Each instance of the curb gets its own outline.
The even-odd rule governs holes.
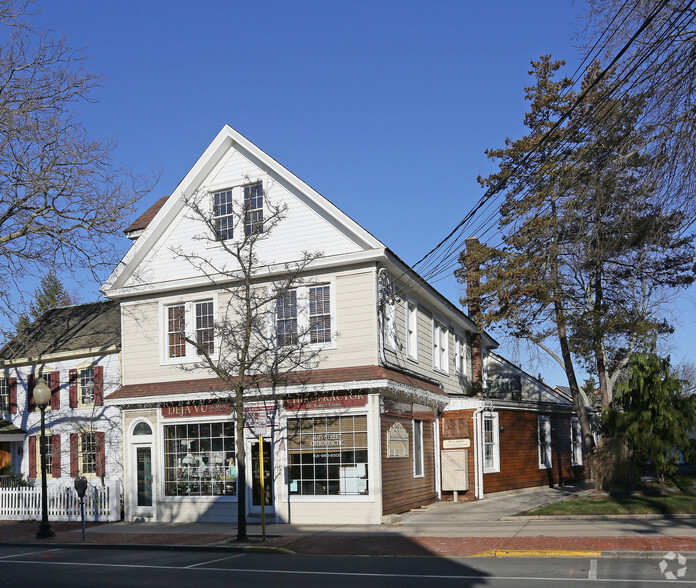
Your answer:
[[[692,514],[608,514],[604,515],[562,515],[508,516],[500,517],[498,521],[519,521],[542,520],[643,520],[666,519],[696,519],[696,515]]]
[[[580,558],[601,558],[603,552],[599,551],[583,550],[562,550],[558,549],[554,550],[516,550],[494,549],[481,552],[468,557],[483,557],[512,558],[516,557],[531,558],[531,557],[538,558]]]

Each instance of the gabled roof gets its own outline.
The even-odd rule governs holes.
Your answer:
[[[130,277],[136,273],[140,264],[153,249],[186,205],[187,199],[193,196],[220,163],[232,150],[236,150],[276,177],[303,197],[306,203],[325,217],[364,251],[383,251],[386,247],[365,229],[349,217],[329,201],[238,132],[226,124],[169,197],[159,200],[164,201],[159,209],[155,210],[158,203],[138,219],[136,227],[132,231],[139,231],[142,224],[147,221],[147,226],[101,289],[111,297],[117,296]],[[148,216],[153,212],[155,213],[148,222]]]
[[[0,361],[6,362],[26,358],[37,358],[51,354],[91,349],[104,349],[120,345],[121,328],[119,303],[114,301],[101,301],[92,303],[60,307],[49,310],[6,345],[0,352]]]
[[[131,233],[145,230],[149,224],[165,203],[170,196],[164,196],[158,200],[126,228],[124,231],[129,237]]]

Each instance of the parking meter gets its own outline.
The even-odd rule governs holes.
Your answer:
[[[74,483],[75,489],[80,499],[81,512],[82,534],[82,540],[85,541],[85,522],[84,499],[88,485],[87,479],[83,476],[79,476],[74,478]]]

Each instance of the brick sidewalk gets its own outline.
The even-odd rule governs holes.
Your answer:
[[[91,524],[86,527],[86,542],[82,542],[79,523],[54,523],[55,537],[48,539],[36,539],[37,523],[1,521],[0,526],[0,544],[70,545],[108,545],[189,546],[222,548],[285,549],[296,553],[311,554],[377,555],[396,556],[480,556],[513,555],[517,552],[536,552],[540,555],[569,555],[573,552],[590,552],[608,555],[636,552],[660,554],[669,552],[696,553],[696,537],[645,536],[581,537],[409,537],[393,534],[367,535],[347,535],[322,533],[271,537],[264,543],[254,536],[248,544],[236,544],[234,534],[194,533],[126,533],[90,532],[90,528],[99,525]]]

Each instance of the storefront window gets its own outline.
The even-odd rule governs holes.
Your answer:
[[[192,423],[164,426],[165,445],[165,495],[170,496],[207,496],[236,495],[236,482],[237,472],[235,456],[235,435],[233,422],[219,422],[215,423]]]
[[[290,469],[290,493],[302,495],[363,495],[368,493],[367,416],[318,417],[295,419],[288,419],[288,446]]]

